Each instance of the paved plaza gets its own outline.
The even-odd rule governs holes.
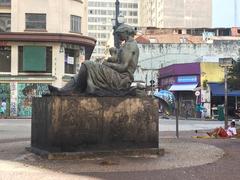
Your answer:
[[[0,120],[0,180],[20,178],[24,180],[33,179],[104,179],[179,179],[220,179],[224,177],[228,179],[236,179],[239,177],[240,147],[239,139],[230,139],[226,140],[218,139],[195,139],[191,137],[195,135],[195,129],[201,133],[219,126],[223,126],[223,122],[217,121],[191,120],[179,120],[180,138],[178,139],[175,138],[175,119],[169,119],[160,119],[160,146],[166,150],[165,155],[161,157],[151,155],[139,156],[126,156],[122,157],[116,156],[112,156],[100,158],[77,160],[48,160],[35,155],[25,150],[25,147],[30,146],[31,120],[27,119]]]

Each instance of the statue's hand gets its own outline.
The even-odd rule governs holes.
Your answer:
[[[108,62],[106,61],[105,60],[102,64],[110,67]]]

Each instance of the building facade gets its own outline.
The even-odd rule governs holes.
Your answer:
[[[87,36],[87,0],[61,0],[49,1],[45,0],[41,1],[27,0],[22,1],[18,0],[0,0],[0,101],[7,100],[7,116],[14,116],[27,117],[31,116],[31,100],[33,96],[41,96],[44,92],[48,91],[47,85],[50,84],[60,87],[64,85],[78,70],[82,61],[90,59],[91,54],[94,48],[96,40]]]
[[[92,57],[93,60],[97,58],[101,58],[105,57],[107,42],[112,38],[113,28],[112,21],[115,17],[115,0],[88,0],[88,35],[97,39],[96,47],[95,48]],[[120,0],[120,14],[124,16],[124,22],[133,26],[136,27],[138,26],[138,0]]]
[[[168,39],[164,42],[160,41],[155,43],[137,43],[140,50],[138,65],[137,69],[134,75],[134,79],[137,81],[143,81],[150,85],[150,80],[157,82],[159,69],[174,64],[188,63],[199,62],[218,62],[220,58],[227,57],[231,57],[236,60],[237,60],[240,55],[239,48],[240,50],[240,41],[237,39],[227,38],[219,37],[211,43],[190,43],[187,41],[181,43],[179,40],[178,44],[175,40]]]
[[[214,118],[218,118],[216,115],[217,106],[224,104],[224,68],[220,67],[218,62],[198,62],[196,63],[192,63],[174,64],[160,69],[158,76],[158,89],[168,90],[174,93],[175,97],[178,95],[179,97],[180,105],[179,109],[182,116],[187,118],[188,117],[202,117]],[[238,107],[240,94],[240,90],[228,89],[228,115],[234,118],[234,112]],[[197,106],[201,104],[204,108],[204,112],[200,113]]]
[[[212,112],[211,110],[213,106],[214,102],[213,97],[213,93],[211,93],[211,88],[209,88],[209,83],[215,83],[219,84],[224,82],[224,69],[221,67],[220,67],[218,62],[204,62],[200,64],[201,73],[200,74],[201,79],[200,86],[202,87],[200,91],[201,91],[201,103],[203,103],[205,108],[206,108],[206,116],[212,116]],[[223,100],[222,98],[222,102],[223,104]]]
[[[215,84],[219,84],[223,82],[224,75],[223,68],[221,68],[217,62],[204,62],[202,63],[192,63],[174,64],[160,69],[159,71],[158,88],[161,89],[168,90],[173,92],[175,96],[179,96],[180,105],[179,109],[181,116],[186,117],[184,118],[191,117],[201,117],[200,112],[197,111],[197,105],[200,104],[205,108],[204,117],[212,117],[212,112],[211,110],[214,105],[215,101],[214,97],[212,95],[213,93],[211,88],[209,87],[212,81]]]
[[[212,0],[140,0],[140,7],[141,11],[139,11],[140,15],[140,26],[145,26],[143,27],[149,26],[161,28],[195,28],[212,27]]]
[[[201,101],[200,100],[195,94],[196,88],[200,86],[200,63],[187,63],[183,64],[174,64],[160,69],[159,72],[159,77],[158,81],[159,89],[161,89],[168,90],[173,92],[175,96],[179,96],[179,100],[180,104],[179,111],[182,116],[187,118],[190,117],[196,117],[197,115],[195,108],[196,110],[196,104]]]

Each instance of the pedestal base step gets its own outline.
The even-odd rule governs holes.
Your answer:
[[[70,152],[51,152],[37,148],[33,147],[27,147],[26,149],[31,152],[41,156],[50,160],[69,160],[91,158],[96,158],[110,156],[135,156],[140,156],[152,155],[163,156],[164,154],[164,149],[155,148],[137,149],[125,149],[117,150],[93,151]]]

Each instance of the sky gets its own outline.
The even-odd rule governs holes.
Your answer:
[[[235,0],[213,0],[212,11],[213,9],[213,17],[212,19],[213,27],[234,27],[235,25],[235,19],[234,2]],[[240,0],[236,0],[237,3],[237,21],[236,26],[240,27]]]

